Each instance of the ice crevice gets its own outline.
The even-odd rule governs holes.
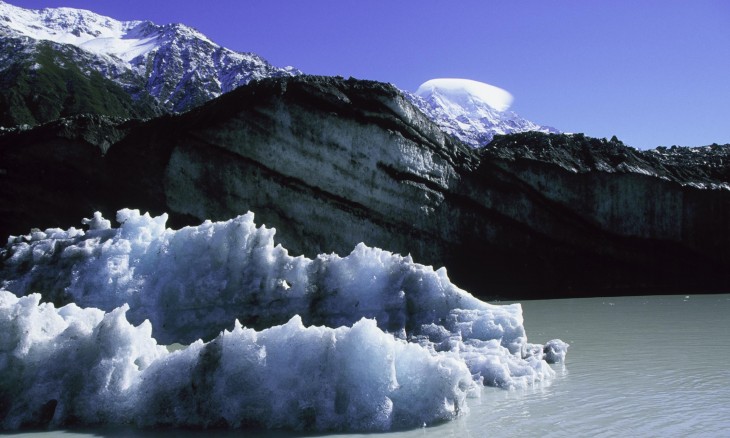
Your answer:
[[[421,265],[410,258],[360,244],[348,255],[322,254],[314,258],[294,257],[274,241],[275,229],[256,226],[252,212],[224,222],[209,222],[176,230],[165,228],[167,215],[155,217],[125,208],[117,213],[118,229],[98,213],[83,222],[88,230],[54,228],[9,238],[0,258],[0,428],[110,424],[135,424],[140,426],[257,427],[308,430],[386,431],[448,421],[468,411],[467,398],[478,397],[482,384],[510,388],[550,381],[556,374],[548,362],[564,362],[568,345],[556,339],[543,345],[527,343],[520,304],[495,306],[481,301],[450,283],[445,269]],[[161,344],[191,344],[183,350],[171,352]]]

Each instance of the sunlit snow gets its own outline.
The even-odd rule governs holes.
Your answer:
[[[513,99],[509,92],[491,85],[467,79],[432,79],[422,84],[415,93],[405,93],[409,100],[441,128],[445,132],[476,148],[484,147],[497,135],[529,131],[546,132],[559,132],[553,128],[536,124],[521,117],[508,109]]]
[[[120,21],[85,10],[68,8],[48,8],[41,10],[26,9],[0,2],[0,15],[8,17],[2,24],[24,36],[38,40],[47,40],[62,44],[70,44],[98,55],[115,57],[127,63],[160,47],[168,37],[165,33],[165,29],[172,29],[189,34],[193,38],[206,42],[216,48],[220,47],[194,29],[181,25],[158,26],[146,21]],[[244,54],[236,54],[243,58]]]
[[[423,97],[437,94],[450,101],[464,108],[472,107],[474,101],[486,103],[493,108],[499,111],[506,111],[510,106],[513,100],[513,96],[508,91],[492,85],[481,82],[468,79],[444,78],[432,79],[422,84],[414,94]]]
[[[556,339],[544,345],[527,343],[520,304],[498,306],[485,303],[450,283],[445,269],[434,270],[402,256],[360,244],[348,256],[320,255],[313,259],[294,257],[274,241],[275,230],[256,226],[251,213],[223,222],[207,222],[175,231],[165,227],[166,215],[154,217],[130,209],[117,214],[118,229],[98,213],[83,222],[89,229],[49,229],[11,238],[1,255],[4,262],[0,277],[0,399],[4,403],[1,429],[78,424],[123,424],[210,427],[260,427],[315,430],[379,431],[433,424],[467,413],[468,397],[478,397],[481,384],[510,388],[551,381],[555,373],[547,362],[563,362],[568,345]],[[185,350],[170,353],[157,343],[192,343]]]
[[[126,62],[155,48],[156,44],[155,38],[151,38],[140,33],[146,24],[141,21],[133,21],[123,22],[99,15],[89,11],[67,8],[61,8],[38,10],[23,9],[9,4],[0,2],[0,14],[10,18],[3,24],[23,35],[34,39],[51,41],[63,44],[71,44],[101,55],[112,55]]]

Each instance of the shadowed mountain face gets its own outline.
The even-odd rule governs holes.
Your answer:
[[[694,293],[730,290],[726,267],[730,259],[730,194],[728,183],[729,146],[640,152],[615,142],[577,136],[531,133],[497,137],[488,149],[474,150],[447,136],[392,86],[375,82],[306,76],[255,81],[182,116],[167,116],[143,123],[84,116],[62,120],[26,132],[7,132],[0,140],[0,234],[25,234],[33,227],[79,227],[78,219],[99,210],[109,217],[124,206],[154,213],[170,212],[170,226],[199,223],[203,219],[225,220],[249,210],[256,212],[256,221],[277,228],[277,240],[294,254],[348,253],[360,242],[413,256],[417,262],[447,267],[452,281],[482,297],[524,298],[653,293]]]

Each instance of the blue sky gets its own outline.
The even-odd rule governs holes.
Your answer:
[[[439,77],[463,77],[493,84],[509,91],[516,97],[511,109],[528,119],[569,132],[581,132],[597,137],[617,136],[627,144],[640,148],[677,145],[693,146],[730,142],[730,1],[719,0],[549,1],[472,1],[450,2],[431,0],[318,1],[166,0],[9,0],[11,4],[28,8],[65,6],[82,8],[123,20],[148,19],[159,24],[180,22],[193,26],[217,43],[235,50],[255,52],[278,66],[293,65],[306,73],[349,76],[390,82],[411,92],[428,79]]]

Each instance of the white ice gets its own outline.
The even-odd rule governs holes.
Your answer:
[[[4,260],[0,274],[0,392],[2,429],[13,429],[24,426],[82,424],[124,424],[217,427],[261,426],[271,428],[378,431],[429,424],[450,419],[467,411],[466,400],[482,384],[504,387],[520,387],[552,379],[554,372],[546,361],[564,361],[567,344],[554,340],[544,346],[527,342],[520,305],[497,306],[484,303],[450,283],[444,268],[436,271],[402,256],[360,244],[347,256],[321,255],[313,259],[289,256],[284,248],[274,245],[275,230],[255,226],[252,212],[225,222],[206,222],[199,226],[173,230],[165,228],[166,214],[155,218],[134,210],[120,210],[116,229],[98,213],[82,222],[90,229],[49,229],[10,239],[0,258]],[[156,343],[193,342],[186,350],[170,354]],[[71,303],[61,308],[39,302]]]
[[[296,429],[381,431],[449,420],[466,411],[466,398],[477,386],[465,364],[453,353],[433,353],[419,345],[400,340],[379,330],[374,321],[364,319],[347,328],[305,327],[296,315],[288,323],[258,332],[236,324],[233,330],[224,332],[207,344],[199,340],[184,350],[170,353],[153,339],[148,321],[135,328],[125,320],[126,305],[107,314],[97,309],[84,309],[72,304],[56,309],[51,303],[41,304],[39,293],[20,298],[6,291],[0,291],[0,395],[5,405],[0,420],[1,429],[89,424],[156,426],[234,427],[249,426]]]

